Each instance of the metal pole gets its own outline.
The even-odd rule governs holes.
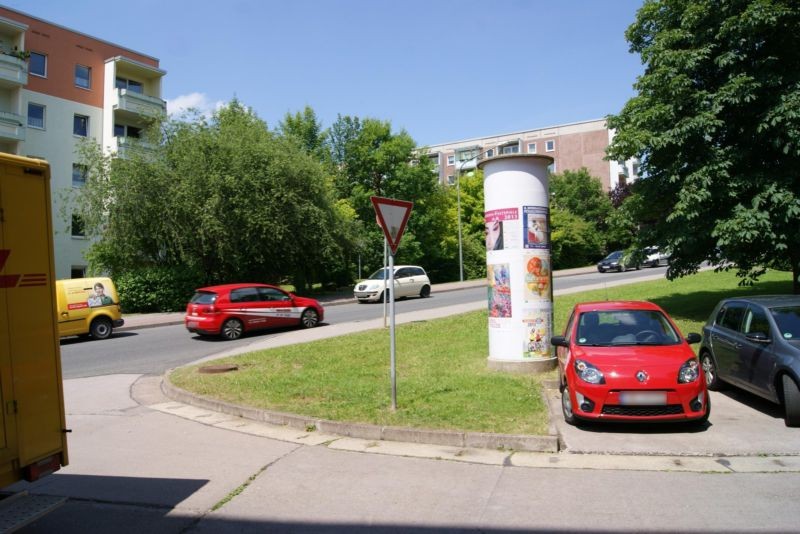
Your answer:
[[[388,304],[386,296],[387,284],[387,257],[389,256],[388,251],[388,241],[386,237],[384,239],[384,246],[383,277],[384,284],[383,293],[383,325],[385,329],[387,326],[387,308]],[[390,292],[393,294],[393,290]],[[393,289],[393,283],[392,286]]]
[[[397,408],[396,393],[396,354],[395,331],[395,298],[394,291],[391,291],[390,299],[390,340],[391,396],[391,410],[395,412]],[[394,273],[394,254],[389,254],[389,261],[390,279],[391,283],[389,286],[393,288]]]
[[[458,237],[459,265],[460,281],[464,282],[463,257],[462,234],[461,214],[460,191],[460,181],[461,167],[458,166],[458,162],[456,162],[456,168],[457,206]]]

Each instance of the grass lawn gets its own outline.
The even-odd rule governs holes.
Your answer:
[[[171,375],[172,382],[178,387],[203,395],[238,404],[326,419],[386,425],[534,435],[547,434],[548,414],[541,395],[541,381],[556,377],[555,371],[539,376],[500,373],[487,370],[488,343],[487,312],[479,311],[442,319],[399,325],[396,330],[397,366],[397,411],[390,411],[389,331],[381,329],[309,343],[255,352],[214,362],[238,364],[239,371],[220,374],[199,374],[196,366],[181,367]],[[683,334],[702,331],[702,325],[720,298],[737,295],[791,293],[791,273],[770,271],[753,287],[738,287],[735,274],[706,272],[674,281],[659,280],[555,297],[555,332],[562,332],[571,309],[576,302],[591,300],[649,300],[660,305],[676,320]]]

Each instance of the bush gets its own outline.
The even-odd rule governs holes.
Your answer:
[[[123,273],[116,276],[115,281],[119,294],[123,312],[128,313],[141,313],[182,311],[193,294],[195,289],[202,285],[200,276],[183,268],[151,267]]]

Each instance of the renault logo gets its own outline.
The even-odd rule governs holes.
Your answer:
[[[638,381],[642,383],[646,381],[648,377],[647,373],[643,371],[638,371],[635,376]]]

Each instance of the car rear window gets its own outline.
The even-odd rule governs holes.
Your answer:
[[[796,306],[789,306],[787,307],[781,307],[771,308],[770,311],[777,324],[783,338],[789,340],[796,340],[800,338],[800,307]]]
[[[197,291],[193,296],[190,301],[190,303],[197,304],[214,304],[218,297],[218,294],[211,292],[205,292]]]

